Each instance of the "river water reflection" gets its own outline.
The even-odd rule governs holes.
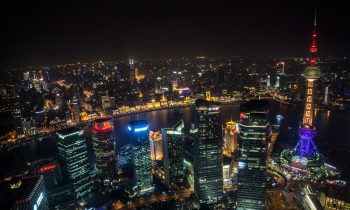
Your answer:
[[[347,162],[347,158],[350,154],[350,113],[333,111],[329,112],[325,111],[317,111],[315,117],[315,124],[317,128],[317,135],[314,141],[322,153],[326,155],[331,162],[338,166],[341,166],[345,171],[345,176],[350,178],[350,166]],[[165,110],[143,113],[119,118],[115,120],[115,134],[117,143],[119,146],[132,143],[127,130],[127,123],[132,120],[138,120],[142,119],[148,121],[151,130],[157,130],[163,127],[170,127],[176,123],[179,119],[183,118],[186,130],[190,129],[190,124],[195,120],[195,111],[193,107],[185,107],[187,108]],[[0,154],[1,176],[5,176],[14,171],[23,169],[27,162],[42,158],[57,157],[57,152],[54,139],[48,139],[44,141],[35,143]],[[271,101],[270,106],[269,120],[272,124],[276,124],[276,115],[281,114],[284,118],[281,124],[281,134],[276,144],[277,151],[281,147],[288,145],[290,146],[295,145],[297,140],[296,133],[299,122],[302,117],[303,108],[301,105],[293,106],[284,105],[277,102]],[[239,118],[239,105],[225,105],[221,107],[221,122],[223,124],[231,118],[236,122]],[[89,141],[92,140],[88,137]]]

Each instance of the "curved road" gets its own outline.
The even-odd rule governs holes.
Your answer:
[[[277,176],[283,179],[283,180],[282,184],[278,185],[278,187],[276,188],[271,189],[267,190],[267,192],[271,192],[275,191],[282,190],[286,187],[287,183],[287,178],[281,173],[273,169],[269,168],[268,167],[267,172],[275,176]]]

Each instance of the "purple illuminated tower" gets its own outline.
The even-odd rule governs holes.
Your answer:
[[[316,81],[321,77],[321,73],[320,69],[317,65],[316,52],[317,54],[316,36],[316,14],[315,16],[314,29],[312,37],[312,43],[310,47],[311,55],[308,62],[308,66],[304,71],[304,76],[306,80],[305,107],[304,106],[303,121],[298,129],[299,141],[293,150],[287,148],[281,151],[279,159],[279,164],[291,174],[291,178],[298,180],[319,180],[329,176],[335,176],[339,173],[336,168],[326,163],[323,155],[318,152],[313,140],[316,135],[316,129],[314,126],[314,111],[315,89],[316,91],[315,85]]]
[[[295,148],[295,157],[302,161],[315,156],[317,153],[317,149],[314,144],[312,139],[316,134],[316,129],[313,125],[314,113],[314,104],[315,86],[315,82],[320,78],[321,74],[320,68],[316,66],[317,61],[316,56],[317,49],[316,40],[316,15],[315,15],[313,36],[312,37],[312,43],[310,47],[310,51],[311,55],[309,59],[309,63],[308,67],[304,71],[304,76],[307,80],[305,104],[303,118],[303,124],[299,127],[298,134],[300,138]]]

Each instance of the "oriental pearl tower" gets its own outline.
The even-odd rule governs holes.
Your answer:
[[[300,138],[295,148],[295,155],[296,155],[295,159],[299,159],[300,162],[304,164],[307,159],[312,158],[317,155],[317,150],[314,144],[312,139],[316,136],[316,129],[313,122],[314,120],[314,108],[315,86],[315,82],[320,78],[321,74],[320,68],[317,65],[316,52],[317,54],[316,36],[317,38],[316,31],[316,16],[315,14],[314,26],[312,38],[312,43],[310,47],[310,51],[311,55],[308,62],[308,66],[304,71],[304,76],[306,80],[305,104],[304,108],[303,121],[301,125],[298,130],[298,134]]]
[[[313,140],[316,134],[316,129],[314,125],[314,113],[315,83],[321,77],[321,73],[320,69],[317,65],[317,61],[316,56],[317,50],[316,37],[317,39],[316,28],[316,14],[315,16],[312,39],[312,43],[310,47],[310,51],[311,55],[308,61],[308,65],[304,71],[304,76],[306,80],[306,87],[304,111],[303,116],[303,120],[298,129],[299,140],[294,149],[286,149],[281,152],[279,160],[282,167],[286,169],[298,178],[307,179],[317,179],[334,174],[334,167],[330,169],[330,165],[324,163],[323,156],[319,154]]]

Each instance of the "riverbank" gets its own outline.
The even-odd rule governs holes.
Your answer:
[[[333,111],[328,114],[327,112],[317,111],[315,117],[315,122],[317,129],[317,135],[314,142],[322,153],[328,156],[333,162],[346,164],[346,158],[349,154],[350,148],[350,130],[347,128],[350,123],[350,113],[346,112],[339,112]],[[118,147],[129,144],[133,141],[127,128],[127,124],[133,120],[147,120],[150,126],[150,130],[156,131],[162,128],[171,127],[181,119],[184,121],[186,130],[190,129],[195,120],[195,110],[193,106],[187,106],[182,108],[168,109],[134,114],[115,118],[114,123],[114,131],[116,142]],[[49,135],[40,140],[35,140],[31,143],[8,150],[0,151],[0,163],[4,169],[0,175],[3,176],[8,172],[20,170],[26,167],[26,163],[34,160],[57,157],[56,140]],[[285,147],[289,146],[293,147],[298,139],[297,134],[297,129],[288,129],[288,127],[293,128],[297,128],[303,113],[303,105],[293,106],[284,105],[271,100],[270,108],[269,121],[273,124],[277,124],[276,114],[284,117],[280,124],[280,129],[283,133],[280,146]],[[232,118],[233,121],[239,121],[240,108],[238,104],[222,105],[220,119],[220,123],[224,125],[228,121]],[[91,141],[91,137],[87,135],[87,141]],[[87,123],[84,128],[89,131]]]

